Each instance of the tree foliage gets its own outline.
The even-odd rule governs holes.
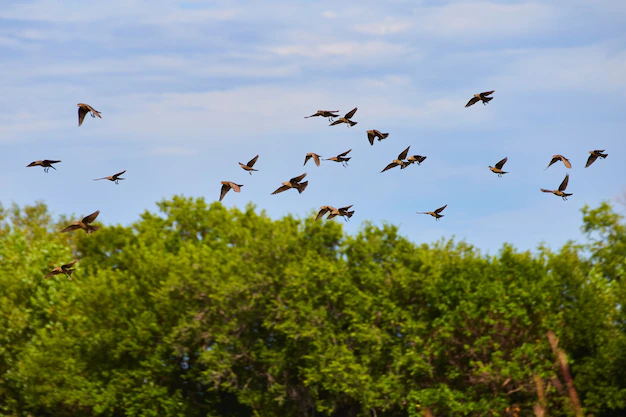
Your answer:
[[[561,374],[545,334],[552,329],[567,355],[583,408],[597,417],[626,414],[626,317],[625,313],[626,225],[608,204],[583,210],[583,231],[589,235],[588,245],[567,244],[556,253],[542,247],[534,254],[505,245],[496,256],[486,256],[467,243],[447,241],[418,245],[399,235],[397,227],[365,224],[356,235],[345,235],[339,223],[287,217],[273,220],[250,205],[243,211],[176,196],[158,204],[160,213],[145,212],[132,227],[108,226],[93,234],[60,235],[44,204],[0,211],[0,413],[15,416],[347,416],[501,416],[532,412],[534,405],[544,400],[550,416],[573,415],[563,388]],[[80,258],[75,275],[43,278],[53,267]],[[546,390],[539,399],[537,379]]]

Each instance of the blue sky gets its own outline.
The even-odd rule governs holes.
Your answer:
[[[626,26],[626,2],[621,0],[493,1],[361,1],[355,2],[110,0],[106,2],[36,0],[3,3],[0,12],[0,200],[4,205],[44,200],[55,214],[83,215],[101,209],[100,222],[130,224],[145,210],[156,210],[155,202],[179,194],[217,200],[222,179],[244,184],[241,194],[229,193],[223,203],[243,208],[250,200],[274,218],[289,213],[305,216],[322,205],[354,205],[356,213],[345,229],[354,233],[365,220],[398,224],[402,234],[419,243],[455,236],[492,253],[506,241],[521,249],[533,249],[543,241],[555,248],[571,239],[580,240],[581,207],[620,197],[626,190]],[[319,109],[339,109],[343,114],[357,105],[356,127],[330,126],[323,118],[303,119]],[[408,145],[411,153],[429,157],[422,165],[378,173]],[[331,162],[301,167],[307,151],[329,157],[352,148],[349,168]],[[309,186],[303,194],[291,191],[271,196],[280,183],[307,171]],[[76,103],[87,102],[102,112],[103,120],[87,117],[82,127],[77,128]],[[566,173],[570,173],[570,201],[539,192],[539,188],[557,188]],[[463,107],[474,93],[495,89],[494,100],[487,106]],[[24,168],[36,159],[62,159],[56,170],[45,175],[41,168]],[[589,149],[607,149],[609,157],[584,170]],[[365,133],[368,128],[390,133],[389,138],[370,147]],[[508,175],[500,179],[486,168],[506,156]],[[553,154],[563,154],[572,161],[573,170],[557,164],[543,171]],[[91,180],[127,169],[126,180],[118,186],[106,181]],[[251,177],[237,166],[258,154],[257,172]],[[448,203],[441,222],[414,212],[432,210]]]

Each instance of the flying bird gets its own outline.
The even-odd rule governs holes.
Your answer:
[[[553,155],[553,156],[548,166],[543,170],[546,170],[553,164],[560,160],[562,161],[564,165],[568,168],[570,168],[572,167],[570,161],[566,158],[564,156],[560,155],[556,154],[558,155]]]
[[[328,126],[330,126],[339,125],[337,124],[345,123],[350,127],[355,125],[359,122],[354,122],[350,120],[354,115],[356,112],[358,108],[356,106],[355,108],[346,114],[345,116],[338,119],[333,122]]]
[[[220,197],[219,201],[223,201],[222,200],[228,191],[232,190],[238,193],[240,192],[240,187],[244,186],[241,184],[237,184],[233,182],[229,181],[221,181],[222,186],[221,188]]]
[[[447,206],[447,204],[442,207],[439,208],[434,211],[430,212],[417,212],[417,214],[427,214],[432,216],[436,218],[436,219],[438,222],[441,217],[444,217],[445,216],[440,214]]]
[[[403,151],[399,154],[397,159],[395,159],[382,170],[381,173],[386,171],[397,166],[401,166],[406,162],[402,161],[407,158],[407,156],[410,146]]]
[[[379,131],[375,129],[371,130],[367,130],[367,136],[370,143],[373,147],[374,141],[376,138],[379,142],[385,139],[389,136],[389,133],[382,133]]]
[[[284,184],[281,186],[272,193],[272,195],[280,193],[290,189],[297,189],[300,194],[305,190],[308,185],[308,181],[301,182],[308,174],[304,173],[299,176],[292,178],[289,181],[281,183]]]
[[[240,162],[238,163],[242,169],[243,169],[249,173],[251,175],[252,175],[252,171],[259,171],[255,169],[253,169],[254,164],[257,162],[259,155],[257,155],[246,164],[245,165]]]
[[[80,127],[82,124],[86,115],[87,115],[89,112],[92,117],[93,118],[97,117],[99,118],[103,118],[99,115],[102,114],[89,105],[83,103],[79,103],[77,104],[78,108],[78,126]]]
[[[50,168],[56,169],[52,164],[60,163],[62,161],[58,160],[39,160],[37,161],[31,162],[27,167],[41,166],[44,168],[44,172],[48,172]]]
[[[609,154],[604,153],[603,154],[604,150],[594,150],[589,152],[590,154],[585,167],[586,168],[588,167],[595,162],[598,157],[602,159],[606,158]]]
[[[354,205],[349,205],[351,206],[342,207],[337,209],[339,215],[343,217],[345,221],[348,221],[353,215],[355,211],[354,210],[350,211],[348,210]],[[330,214],[329,217],[330,219]]]
[[[75,270],[76,269],[71,269],[78,261],[79,260],[74,260],[73,262],[56,267],[44,277],[44,279],[60,274],[64,274],[68,276],[68,279],[71,275]]]
[[[320,158],[321,156],[315,153],[311,153],[311,152],[306,154],[304,164],[302,165],[306,165],[309,160],[309,159],[313,158],[314,163],[319,167],[320,165]]]
[[[564,179],[558,188],[558,190],[554,190],[540,189],[542,192],[547,193],[551,193],[558,196],[562,197],[563,200],[567,200],[567,197],[572,195],[571,193],[569,194],[564,192],[567,187],[569,178],[569,174],[566,174],[565,178]]]
[[[124,171],[117,173],[113,175],[96,179],[93,180],[95,181],[102,180],[106,180],[104,179],[111,181],[116,183],[114,184],[119,184],[118,180],[123,180],[126,178],[120,178],[120,176],[124,174],[126,171],[125,169]]]
[[[96,231],[100,228],[97,226],[92,226],[91,223],[96,219],[99,214],[99,210],[85,217],[80,221],[78,221],[68,226],[59,232],[62,233],[67,232],[79,229],[83,229],[87,234],[89,234]]]
[[[342,163],[343,166],[346,167],[348,166],[347,162],[352,158],[350,157],[345,157],[347,154],[351,152],[351,148],[349,150],[339,154],[337,156],[326,159],[326,160],[338,162]]]
[[[482,101],[484,105],[485,105],[494,98],[492,97],[487,97],[496,91],[494,90],[486,92],[483,92],[479,94],[474,94],[473,98],[469,100],[465,107],[468,107],[473,105],[479,101]]]
[[[407,161],[403,162],[400,168],[403,169],[412,164],[416,162],[419,166],[427,157],[425,156],[417,155],[407,156]]]
[[[334,207],[325,205],[326,206],[321,206],[319,211],[315,219],[316,222],[318,220],[328,213],[338,213],[334,215],[339,215],[339,211]]]
[[[502,169],[505,163],[507,162],[508,158],[506,157],[494,165],[496,166],[495,167],[489,166],[489,168],[492,172],[497,174],[499,178],[503,176],[502,175],[507,173],[509,172],[504,172]]]
[[[309,118],[321,116],[327,118],[332,122],[334,118],[339,117],[339,115],[334,113],[339,113],[339,110],[334,111],[328,110],[318,110],[315,114],[308,116],[304,118]]]

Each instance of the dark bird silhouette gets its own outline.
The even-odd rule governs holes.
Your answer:
[[[339,212],[338,211],[335,207],[324,205],[326,206],[321,206],[319,211],[315,219],[316,222],[318,220],[328,213],[331,213],[336,212],[338,216]]]
[[[78,109],[78,126],[80,127],[82,124],[87,113],[91,113],[89,114],[93,117],[92,118],[98,117],[99,118],[103,118],[99,115],[102,114],[89,105],[87,104],[81,103],[77,103]]]
[[[490,170],[498,175],[498,177],[502,177],[502,175],[507,173],[509,172],[504,172],[502,169],[505,163],[506,163],[508,159],[506,156],[505,158],[498,162],[495,166],[496,167],[489,166]]]
[[[419,166],[427,158],[426,156],[416,155],[411,155],[413,156],[408,156],[406,161],[403,162],[400,168],[404,169],[408,166],[416,162]]]
[[[590,154],[585,167],[586,168],[588,167],[595,162],[598,157],[602,159],[604,159],[609,155],[605,153],[602,153],[606,151],[602,150],[594,150],[589,152]]]
[[[381,173],[386,171],[397,166],[401,166],[406,162],[402,161],[407,158],[407,156],[410,146],[403,151],[399,154],[397,159],[395,159],[382,170]]]
[[[569,160],[563,156],[556,154],[558,155],[553,155],[553,156],[548,166],[543,170],[546,170],[553,164],[560,160],[562,161],[564,165],[568,168],[571,168],[572,166]]]
[[[339,208],[337,210],[339,214],[339,215],[343,217],[345,221],[348,221],[353,215],[355,211],[354,210],[350,211],[348,210],[354,205],[349,205],[351,206],[347,206]]]
[[[68,276],[68,278],[70,278],[72,273],[76,270],[75,269],[71,269],[78,261],[79,260],[74,260],[73,262],[56,267],[44,277],[44,279],[60,274],[64,274]]]
[[[223,201],[222,200],[228,191],[232,190],[238,193],[240,192],[240,187],[244,186],[241,184],[237,184],[233,182],[229,181],[221,181],[222,186],[221,188],[220,197],[219,201]]]
[[[309,160],[309,159],[313,158],[314,163],[319,167],[320,165],[320,155],[313,153],[307,153],[305,157],[305,160],[303,165],[306,165]]]
[[[385,139],[389,136],[389,133],[382,133],[379,131],[375,129],[371,130],[367,130],[367,136],[370,143],[373,147],[374,141],[376,138],[379,142]]]
[[[308,181],[301,182],[308,174],[304,173],[299,176],[292,178],[289,181],[281,183],[284,184],[281,186],[272,193],[272,195],[280,193],[290,189],[297,189],[300,194],[305,190],[308,185]]]
[[[327,118],[331,122],[332,122],[334,118],[339,117],[339,115],[334,113],[339,113],[339,110],[334,111],[326,110],[318,110],[315,114],[308,116],[304,117],[307,118],[316,117],[321,116]]]
[[[440,214],[447,206],[447,204],[442,207],[439,208],[434,211],[430,212],[417,212],[417,214],[427,214],[432,216],[436,218],[436,219],[438,222],[441,217],[444,217],[445,216]]]
[[[483,92],[479,94],[474,94],[473,98],[469,100],[465,107],[468,107],[473,105],[479,101],[482,101],[485,106],[489,101],[490,101],[494,98],[492,97],[486,97],[488,96],[495,92],[495,90],[491,90],[493,91]]]
[[[558,188],[558,190],[554,190],[540,189],[542,192],[547,193],[551,193],[558,196],[562,197],[563,200],[567,200],[567,196],[568,197],[574,194],[569,194],[564,192],[567,187],[569,178],[569,174],[566,174],[565,178],[564,179]]]
[[[50,168],[56,169],[52,164],[60,163],[62,161],[58,160],[39,160],[37,161],[31,162],[27,167],[41,166],[44,168],[44,172],[48,172]]]
[[[242,169],[243,169],[249,173],[251,175],[252,175],[252,171],[258,171],[257,169],[253,169],[254,164],[257,162],[259,155],[257,155],[246,164],[245,165],[240,162],[238,163]]]
[[[326,160],[338,162],[342,163],[343,166],[346,167],[348,166],[348,161],[352,158],[350,157],[345,158],[347,154],[351,152],[351,148],[349,150],[339,154],[337,156],[326,159]]]
[[[104,179],[111,181],[116,183],[114,184],[119,184],[118,180],[123,180],[126,178],[120,178],[120,176],[124,174],[126,171],[125,169],[124,171],[117,173],[113,175],[96,179],[93,180],[95,181],[102,180],[106,180]]]
[[[67,232],[79,229],[83,229],[87,234],[89,234],[96,231],[100,228],[97,226],[92,226],[91,223],[96,219],[99,214],[99,210],[85,217],[80,221],[78,221],[68,226],[59,232],[62,233]]]
[[[332,126],[337,125],[342,123],[346,123],[348,127],[350,127],[355,125],[359,122],[354,122],[350,120],[354,115],[356,112],[358,108],[356,106],[355,108],[346,114],[345,116],[338,119],[331,123],[329,126]]]

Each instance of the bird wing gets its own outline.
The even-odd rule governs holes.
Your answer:
[[[343,157],[350,153],[351,151],[351,149],[350,149],[346,151],[337,155],[339,157]]]
[[[322,206],[322,207],[317,216],[315,219],[316,221],[324,216],[330,210],[328,206]]]
[[[386,171],[394,167],[399,166],[394,162],[393,162],[389,164],[381,171],[381,173]]]
[[[43,160],[42,163],[45,164],[52,164],[59,163],[62,161],[60,160]]]
[[[52,276],[57,275],[61,273],[63,273],[55,268],[51,272],[44,276],[44,279],[48,278]]]
[[[114,179],[116,177],[118,177],[122,175],[127,171],[125,169],[124,171],[117,173],[113,175]]]
[[[238,194],[240,191],[240,187],[244,186],[243,185],[230,182],[229,184],[233,191],[237,192]]]
[[[248,168],[249,167],[253,167],[256,162],[258,159],[259,155],[256,156],[247,163]]]
[[[320,156],[316,154],[312,154],[313,159],[317,167],[318,166],[319,168],[320,164]]]
[[[401,160],[407,159],[405,158],[407,157],[409,150],[410,146],[409,146],[402,152],[398,155],[398,159]]]
[[[280,187],[272,193],[272,195],[280,193],[285,191],[291,188],[291,187],[284,185],[283,185]]]
[[[560,185],[558,189],[560,191],[565,191],[565,190],[567,187],[569,178],[569,174],[566,174],[566,175],[563,181]]]
[[[82,221],[85,224],[89,224],[93,222],[97,217],[99,214],[99,210],[98,210],[93,213],[83,218]]]
[[[59,233],[63,233],[75,230],[80,229],[80,226],[76,224],[73,224],[68,226],[59,232]]]
[[[438,214],[444,210],[447,206],[447,204],[435,210],[434,213]]]
[[[305,156],[305,160],[303,166],[306,165],[310,158],[312,158],[312,155],[308,154]]]
[[[480,95],[486,97],[484,96],[488,96],[495,92],[495,90],[491,90],[491,91],[481,93]]]
[[[473,98],[469,100],[467,104],[466,103],[465,107],[468,107],[473,105],[480,100],[476,97],[473,97]]]
[[[367,136],[370,143],[370,145],[372,145],[373,147],[375,135],[375,131],[372,130],[368,130],[367,132]]]
[[[560,160],[562,161],[567,168],[571,168],[571,164],[569,160],[563,156],[562,155],[558,155]]]
[[[356,107],[353,109],[344,116],[347,119],[349,119],[353,117],[356,112],[358,108]]]
[[[222,200],[226,194],[231,188],[230,184],[222,184],[222,185],[220,193],[220,197],[219,201],[223,201]]]
[[[312,115],[304,117],[305,118],[309,118],[313,117],[320,116],[320,112],[318,110],[318,112]]]
[[[550,190],[544,189],[541,188],[540,190],[545,193],[551,193],[554,191]]]
[[[343,119],[339,119],[334,121],[328,126],[332,126],[337,125],[343,123],[344,123]]]
[[[93,179],[94,181],[108,179],[108,177],[101,177],[103,178]]]
[[[586,168],[592,164],[598,157],[598,155],[594,153],[591,153],[589,157],[585,166],[585,168]]]
[[[26,166],[29,167],[38,166],[43,164],[43,161],[34,161],[32,162],[28,165]]]
[[[62,265],[61,268],[62,270],[66,269],[70,269],[73,266],[78,262],[78,260],[74,260],[73,262],[66,264]]]
[[[306,177],[307,173],[304,173],[299,176],[295,177],[291,179],[290,180],[291,183],[298,183],[304,179]]]
[[[342,207],[338,209],[340,213],[341,212],[346,212],[354,205],[350,205],[348,206]]]
[[[83,122],[86,115],[89,111],[86,107],[80,106],[78,109],[78,126],[81,126]]]
[[[508,158],[509,157],[505,157],[505,158],[498,162],[495,166],[498,169],[502,169],[503,165],[507,162]]]
[[[544,170],[548,169],[549,167],[560,159],[560,155],[555,155],[551,160],[548,166]]]
[[[90,105],[86,105],[88,109],[88,110],[92,112],[92,115],[97,116],[99,118],[101,118],[100,113],[102,113],[96,110],[91,106]]]

